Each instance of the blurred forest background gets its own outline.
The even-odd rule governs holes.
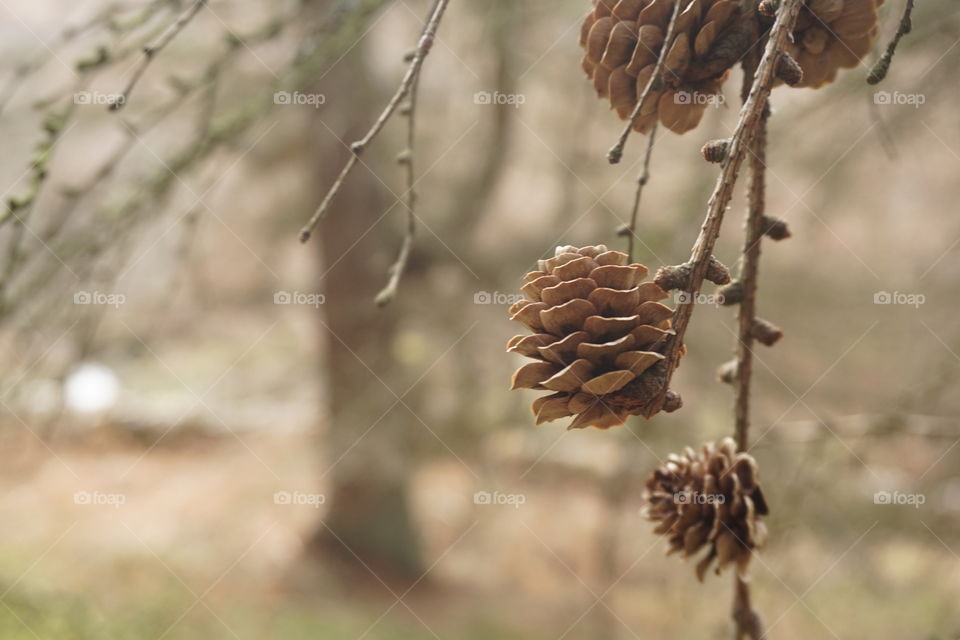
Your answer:
[[[670,558],[640,513],[642,478],[672,451],[731,433],[730,390],[715,381],[715,368],[730,357],[737,325],[732,310],[704,305],[695,314],[675,384],[686,404],[681,411],[606,432],[533,426],[527,393],[506,392],[517,357],[502,352],[516,330],[505,312],[525,270],[559,244],[623,244],[615,229],[627,220],[644,147],[638,135],[617,167],[604,160],[621,127],[582,76],[577,35],[587,0],[452,2],[421,79],[416,148],[420,221],[415,249],[395,302],[381,310],[371,304],[399,248],[405,223],[403,172],[394,159],[405,147],[405,123],[398,117],[368,150],[312,242],[301,246],[296,235],[365,131],[396,88],[429,6],[422,0],[211,1],[148,67],[124,109],[110,113],[104,101],[121,92],[140,62],[140,50],[191,4],[175,0],[86,2],[1,0],[0,172],[5,204],[0,233],[0,636],[6,638],[460,638],[728,638],[729,576],[696,583],[691,567]],[[958,278],[960,274],[960,81],[960,6],[947,0],[920,2],[889,76],[878,88],[865,84],[866,65],[821,90],[775,89],[770,133],[768,211],[788,221],[794,238],[767,248],[762,266],[760,312],[787,332],[778,348],[757,353],[754,444],[772,511],[770,544],[752,567],[755,599],[774,638],[960,638],[960,479]],[[686,260],[718,171],[699,157],[703,141],[729,135],[737,117],[736,79],[727,85],[727,106],[709,110],[701,128],[682,136],[660,135],[640,216],[640,261],[653,268]],[[717,256],[732,266],[739,252],[741,193],[718,246]],[[895,32],[901,4],[882,7],[880,45]],[[877,504],[875,493],[922,495],[921,504]]]

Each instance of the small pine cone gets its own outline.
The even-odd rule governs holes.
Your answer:
[[[884,0],[807,0],[799,13],[792,39],[787,45],[787,51],[802,69],[802,78],[796,86],[817,88],[834,81],[840,68],[852,68],[857,66],[873,44],[878,32],[877,19],[877,8]]]
[[[795,86],[799,85],[803,77],[803,73],[798,63],[787,53],[782,53],[778,59],[775,71],[778,79],[790,86]]]
[[[696,127],[710,104],[714,104],[730,69],[752,43],[732,32],[738,23],[740,0],[698,0],[682,7],[675,24],[673,41],[665,56],[660,86],[654,85],[634,125],[634,129],[642,133],[648,132],[657,120],[673,132],[682,134]],[[622,121],[629,118],[652,76],[662,49],[673,10],[673,0],[594,0],[594,8],[587,14],[582,25],[580,43],[586,52],[581,64],[601,98],[607,98]]]
[[[696,574],[701,582],[712,563],[717,559],[716,574],[732,562],[741,576],[745,576],[753,550],[763,547],[767,536],[767,528],[758,518],[769,513],[759,482],[759,473],[755,460],[745,452],[737,453],[734,441],[727,437],[718,444],[706,443],[698,453],[688,447],[682,455],[671,454],[665,463],[653,472],[647,480],[644,493],[646,517],[657,524],[653,533],[668,536],[669,544],[668,554],[682,552],[685,557],[693,556],[706,545],[708,552],[696,565]]]
[[[730,144],[730,138],[726,139],[718,139],[709,141],[702,146],[701,153],[705,160],[711,163],[721,163],[726,160]]]
[[[650,415],[663,407],[650,408],[666,382],[665,358],[660,352],[673,333],[670,329],[673,310],[660,303],[667,295],[656,283],[643,280],[649,271],[641,264],[627,264],[627,254],[598,246],[578,248],[567,246],[557,248],[555,257],[539,262],[538,269],[525,275],[524,299],[511,306],[512,319],[526,325],[534,334],[516,336],[507,343],[507,350],[536,360],[516,370],[511,387],[553,391],[534,401],[532,408],[538,424],[574,415],[570,428],[607,428],[624,423],[627,415]],[[679,407],[679,397],[663,403],[673,408]]]

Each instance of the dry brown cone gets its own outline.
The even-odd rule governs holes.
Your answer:
[[[714,103],[729,70],[739,59],[740,51],[753,44],[736,29],[740,12],[740,0],[693,0],[682,6],[675,25],[674,38],[665,58],[662,75],[663,86],[652,89],[633,127],[642,134],[649,131],[657,119],[670,130],[681,134],[696,127],[709,104]],[[629,118],[649,81],[663,47],[675,0],[594,0],[594,9],[584,18],[579,42],[586,52],[582,65],[600,96],[608,99],[622,121]]]
[[[834,81],[840,68],[852,68],[857,66],[873,44],[878,32],[877,19],[877,9],[884,0],[808,0],[801,9],[793,34],[792,42],[788,43],[787,50],[799,64],[803,72],[803,79],[795,86],[816,88]]]
[[[664,356],[657,351],[673,333],[670,327],[673,310],[659,302],[668,295],[653,282],[642,282],[649,270],[641,264],[627,264],[627,254],[598,245],[579,248],[565,246],[557,248],[555,257],[539,261],[538,269],[527,274],[522,288],[525,298],[511,306],[512,319],[525,325],[534,333],[516,336],[507,343],[507,350],[535,359],[517,370],[513,376],[512,389],[526,388],[553,392],[537,399],[532,406],[538,424],[575,415],[569,428],[607,428],[623,423],[628,415],[651,415],[660,409],[669,411],[679,407],[679,397],[669,392],[662,407],[651,404],[665,383]]]
[[[653,472],[646,482],[644,497],[647,503],[645,511],[648,518],[657,523],[654,533],[669,536],[668,555],[678,551],[688,558],[707,546],[709,552],[696,564],[696,574],[701,582],[713,562],[717,561],[716,571],[718,575],[726,566],[733,564],[741,576],[745,577],[753,551],[763,546],[767,537],[767,529],[758,517],[769,513],[760,485],[756,461],[746,452],[737,453],[734,440],[727,438],[717,444],[705,443],[699,453],[688,447],[683,455],[671,454],[666,462]]]

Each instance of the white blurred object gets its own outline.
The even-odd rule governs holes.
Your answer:
[[[79,366],[68,375],[64,384],[64,398],[66,406],[69,410],[79,413],[98,413],[105,412],[116,404],[120,391],[120,381],[110,368],[98,363],[84,363]]]

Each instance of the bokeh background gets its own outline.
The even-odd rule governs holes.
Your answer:
[[[122,90],[140,63],[139,51],[191,4],[174,0],[72,3],[64,0],[1,0],[0,5],[0,181],[8,214],[0,228],[0,637],[13,639],[160,638],[729,638],[730,575],[696,581],[692,566],[669,556],[641,514],[642,479],[669,453],[732,433],[731,394],[714,373],[732,355],[736,322],[730,308],[698,307],[675,385],[686,403],[681,411],[606,432],[532,425],[529,393],[506,391],[519,358],[502,352],[514,332],[505,312],[525,270],[560,244],[624,244],[615,231],[628,217],[645,144],[636,136],[618,167],[604,161],[620,125],[583,79],[576,36],[586,2],[453,1],[421,79],[416,148],[419,222],[415,249],[395,302],[381,310],[371,304],[399,248],[405,223],[403,172],[394,159],[407,145],[404,118],[394,119],[363,157],[313,241],[301,246],[296,235],[348,157],[347,145],[362,135],[397,86],[428,7],[422,0],[210,1],[148,67],[123,111],[108,113],[104,102]],[[754,599],[774,638],[960,638],[960,516],[957,285],[960,268],[959,6],[946,0],[921,2],[888,78],[876,89],[865,84],[866,65],[821,90],[775,89],[769,153],[768,211],[788,221],[794,238],[764,245],[759,313],[785,330],[785,340],[756,354],[753,445],[771,505],[769,546],[752,564]],[[738,76],[728,82],[726,100],[691,134],[660,136],[640,213],[640,260],[652,268],[686,260],[718,171],[698,155],[704,140],[728,136],[736,120]],[[716,252],[726,264],[737,264],[744,205],[737,194]],[[881,45],[895,32],[902,3],[889,1],[881,10]]]

